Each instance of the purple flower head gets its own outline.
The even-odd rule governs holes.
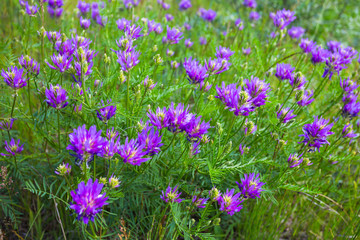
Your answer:
[[[237,182],[236,182],[244,198],[251,198],[255,199],[256,197],[260,198],[260,194],[263,190],[261,187],[266,183],[261,182],[260,179],[259,174],[251,173],[249,174],[244,174],[244,179],[241,178],[241,183]]]
[[[342,110],[342,115],[345,117],[349,117],[351,118],[356,117],[359,115],[360,109],[360,102],[357,101],[357,95],[351,93],[349,94],[348,94],[343,97],[343,101],[345,104]]]
[[[165,42],[171,44],[176,44],[183,38],[182,34],[184,34],[176,28],[175,27],[171,29],[168,25],[167,28],[167,33],[166,35]]]
[[[209,199],[207,198],[201,198],[195,195],[192,197],[192,201],[196,207],[201,208],[205,208],[206,204]]]
[[[189,48],[193,45],[193,42],[191,42],[191,39],[186,39],[185,41],[185,45],[188,49]]]
[[[301,99],[302,100],[300,100],[296,103],[300,106],[306,106],[312,103],[315,99],[311,99],[312,95],[313,97],[314,91],[312,90],[313,91],[307,90],[303,92],[305,93],[304,94]]]
[[[84,29],[86,29],[84,30],[88,29],[91,23],[90,19],[86,19],[81,16],[80,17],[80,26]]]
[[[16,120],[15,118],[12,118],[8,119],[4,119],[1,121],[0,122],[0,129],[10,131],[12,129],[14,121]]]
[[[248,48],[242,48],[242,51],[244,55],[249,55],[251,52],[251,48],[250,47]]]
[[[186,133],[188,134],[188,138],[196,141],[200,139],[202,136],[203,135],[207,133],[209,128],[211,127],[209,122],[204,122],[206,121],[201,122],[201,116],[195,118],[191,121],[189,123],[185,128]]]
[[[140,52],[135,51],[134,47],[133,49],[128,49],[124,51],[118,51],[117,54],[118,59],[117,61],[121,66],[121,70],[127,72],[137,65],[139,62],[139,60]]]
[[[243,154],[248,152],[250,148],[251,147],[248,147],[245,145],[240,144],[239,147],[240,154],[243,155]]]
[[[56,57],[55,53],[52,57],[51,55],[51,59],[54,65],[52,65],[48,62],[46,61],[47,64],[51,69],[58,70],[62,73],[69,69],[71,67],[71,63],[73,59],[73,56],[68,56],[64,54],[65,55],[58,54]]]
[[[169,130],[173,132],[180,131],[184,131],[190,122],[195,120],[195,118],[194,114],[189,113],[188,108],[184,108],[184,105],[182,103],[178,104],[175,108],[175,103],[172,103],[168,110],[167,114],[169,117]]]
[[[236,52],[231,51],[230,49],[225,47],[219,46],[220,47],[216,48],[216,52],[215,56],[218,58],[223,59],[230,60],[230,57]]]
[[[294,78],[293,73],[293,71],[296,69],[289,64],[282,63],[278,63],[276,67],[276,71],[275,75],[278,79],[282,81],[283,80],[290,80]]]
[[[305,31],[305,29],[301,27],[295,27],[295,26],[291,28],[288,31],[288,33],[291,38],[295,38],[296,39],[300,38],[304,35]]]
[[[207,74],[207,69],[197,61],[191,57],[190,56],[187,60],[185,57],[185,60],[183,64],[184,67],[188,76],[188,79],[190,83],[195,84],[201,83],[206,78],[210,75]]]
[[[218,201],[220,208],[219,210],[222,211],[226,212],[227,214],[232,215],[235,213],[240,211],[243,207],[241,204],[243,201],[244,200],[240,200],[241,193],[234,194],[235,190],[236,189],[230,189],[232,190],[227,189],[226,192],[221,195]]]
[[[166,53],[168,56],[172,56],[176,53],[175,52],[169,49],[167,49]]]
[[[298,154],[290,154],[289,158],[288,159],[288,164],[290,168],[294,168],[299,166],[303,161],[302,155],[298,156]]]
[[[129,24],[125,26],[125,34],[127,39],[131,39],[134,40],[139,39],[137,38],[144,36],[141,33],[142,29],[141,27],[134,25],[136,24],[132,25]]]
[[[131,24],[131,20],[128,20],[124,18],[120,18],[122,19],[118,19],[116,22],[117,26],[119,30],[124,30],[126,27],[127,26]]]
[[[39,9],[36,4],[32,6],[27,3],[29,2],[24,3],[26,4],[25,7],[26,7],[25,10],[26,14],[28,14],[30,16],[35,16]]]
[[[113,126],[111,129],[107,129],[106,134],[107,139],[109,140],[114,139],[119,136],[118,130],[117,132],[114,128]]]
[[[274,26],[282,30],[283,29],[296,19],[295,14],[296,13],[289,10],[284,9],[276,12],[276,14],[270,14],[270,16],[273,20]]]
[[[102,211],[102,206],[109,204],[105,201],[109,198],[106,197],[106,193],[102,194],[101,193],[104,184],[99,183],[97,178],[93,183],[91,177],[86,184],[82,182],[78,184],[78,188],[70,193],[72,197],[73,202],[70,204],[70,208],[74,210],[78,216],[77,219],[83,221],[83,223],[88,224],[89,220],[94,221],[95,216]]]
[[[177,69],[180,65],[181,64],[175,61],[171,61],[171,66],[173,69]]]
[[[129,141],[127,137],[125,143],[125,144],[120,146],[120,149],[118,153],[123,159],[124,163],[130,163],[130,164],[139,166],[144,162],[148,161],[151,158],[143,158],[147,153],[145,150],[146,145],[140,145],[137,140],[132,139]]]
[[[304,53],[312,53],[312,52],[316,47],[316,43],[312,41],[307,38],[305,39],[301,39],[301,41],[299,45],[301,49],[302,49]]]
[[[63,8],[54,8],[48,7],[48,12],[50,16],[51,17],[53,18],[54,17],[58,18],[61,17],[63,10]]]
[[[201,8],[199,9],[200,17],[202,18],[206,21],[211,22],[215,19],[217,14],[214,10],[210,9],[206,10],[206,9]]]
[[[154,83],[152,79],[149,79],[149,76],[145,76],[147,77],[145,78],[143,83],[144,83],[145,88],[150,89],[150,90],[154,89],[154,88],[157,84],[158,83]]]
[[[27,55],[24,58],[23,54],[18,60],[19,60],[19,64],[26,70],[29,72],[31,72],[36,75],[38,75],[40,71],[40,64],[33,59]]]
[[[105,27],[106,23],[107,25],[108,17],[106,17],[98,15],[95,20],[97,24],[98,24],[103,27]]]
[[[244,125],[244,134],[247,136],[253,134],[254,134],[255,131],[256,133],[257,127],[254,123],[255,122],[250,121],[249,122],[247,118]]]
[[[19,89],[25,87],[27,84],[27,80],[24,75],[24,69],[20,68],[17,68],[16,66],[12,66],[8,68],[8,72],[3,69],[2,70],[1,75],[4,79],[4,82],[10,87],[14,89]]]
[[[71,171],[71,165],[68,164],[70,163],[66,163],[66,165],[64,162],[58,166],[55,171],[55,174],[60,175],[60,176],[69,175]]]
[[[327,137],[333,134],[334,133],[330,131],[333,125],[333,123],[328,125],[329,121],[330,120],[323,119],[322,117],[318,118],[316,115],[314,118],[314,122],[310,124],[305,124],[303,128],[303,133],[305,134],[299,135],[305,138],[302,142],[303,143],[310,147],[313,147],[319,151],[320,147],[324,144],[331,144],[327,141]]]
[[[186,10],[192,7],[191,1],[189,0],[181,0],[179,4],[179,7],[180,11]]]
[[[123,2],[125,6],[125,8],[129,9],[134,7],[138,6],[138,5],[140,1],[141,0],[123,0]]]
[[[249,94],[246,90],[242,90],[241,86],[237,87],[236,84],[229,84],[227,87],[223,81],[221,87],[217,86],[216,85],[216,90],[218,95],[214,97],[219,99],[226,105],[225,109],[229,109],[229,111],[233,111],[236,116],[242,115],[245,116],[249,115],[249,113],[255,110],[255,108],[252,103],[251,98]]]
[[[5,156],[14,156],[19,153],[23,151],[23,145],[20,146],[20,139],[17,140],[17,142],[12,138],[10,142],[5,141],[5,149],[9,154],[0,153],[0,155]]]
[[[212,75],[219,74],[223,72],[228,70],[230,65],[232,65],[227,61],[229,60],[223,59],[211,59],[211,56],[209,60],[205,60],[205,68],[208,74]]]
[[[340,85],[343,90],[347,93],[353,93],[354,91],[355,90],[360,86],[354,82],[349,78],[345,79],[340,78]]]
[[[77,6],[82,15],[86,15],[86,13],[90,11],[90,4],[82,1],[79,1]]]
[[[219,190],[214,186],[209,192],[209,196],[212,201],[217,201],[221,198],[221,194],[220,190]]]
[[[297,90],[299,90],[303,88],[306,82],[305,78],[299,71],[293,78],[289,79],[289,82],[292,87]]]
[[[278,33],[276,32],[271,32],[269,36],[270,38],[275,39],[278,35]]]
[[[265,84],[265,80],[260,80],[259,78],[251,76],[251,80],[245,79],[245,83],[244,90],[250,95],[252,103],[254,106],[259,107],[263,105],[265,105],[266,99],[268,97],[268,93],[267,93],[270,89],[270,85],[266,83]]]
[[[237,30],[241,30],[240,31],[244,29],[244,25],[242,19],[239,18],[235,20],[235,26],[239,29]]]
[[[66,149],[73,151],[77,159],[77,165],[81,165],[83,161],[89,162],[93,160],[93,156],[101,152],[103,148],[107,143],[105,139],[101,137],[101,130],[99,131],[96,130],[96,126],[91,126],[89,130],[87,130],[85,124],[83,126],[79,126],[77,129],[73,129],[73,133],[70,133],[69,136],[70,143]]]
[[[25,7],[25,6],[27,2],[28,1],[23,0],[19,0],[19,2],[20,6]],[[45,2],[47,0],[43,1]]]
[[[341,49],[341,42],[333,41],[329,41],[328,43],[327,41],[327,46],[328,48],[332,53],[337,52]]]
[[[353,128],[351,124],[346,124],[343,129],[342,132],[342,137],[345,138],[353,138],[357,137],[357,135],[353,130]]]
[[[58,7],[62,7],[64,5],[63,0],[47,0],[50,7],[54,8]]]
[[[282,123],[286,123],[288,122],[292,119],[296,117],[296,116],[298,116],[293,114],[294,110],[290,110],[290,108],[286,108],[282,107],[282,104],[281,106],[281,110],[277,112],[277,117]]]
[[[175,19],[174,18],[171,14],[166,14],[165,17],[166,21],[169,22]]]
[[[254,22],[259,20],[260,18],[260,14],[259,13],[255,11],[251,11],[249,14],[249,18],[251,21],[255,21]]]
[[[151,112],[151,109],[147,114],[148,118],[149,117],[151,124],[155,126],[160,129],[168,127],[170,123],[169,122],[169,116],[167,110],[165,106],[162,110],[159,106],[156,111],[156,113]]]
[[[162,136],[160,136],[158,131],[155,131],[154,126],[149,126],[151,127],[146,127],[139,133],[138,134],[138,138],[137,140],[140,145],[144,146],[143,151],[145,151],[147,155],[152,156],[159,153],[161,145],[162,147],[163,145],[162,140]]]
[[[111,105],[98,109],[100,110],[96,110],[98,118],[105,123],[113,117],[116,113],[116,106]],[[111,99],[107,101],[107,105],[109,105],[111,103]],[[101,101],[103,105],[104,107],[104,102],[102,101]]]
[[[190,152],[192,156],[194,156],[200,153],[200,141],[196,141],[198,142],[192,142],[191,146],[190,147]]]
[[[54,43],[57,42],[61,40],[61,34],[59,30],[59,32],[53,31],[52,32],[50,31],[48,32],[44,32],[44,37],[46,36],[50,42]]]
[[[167,203],[170,202],[174,203],[175,202],[181,203],[180,202],[184,200],[182,199],[180,199],[181,191],[179,194],[178,190],[178,186],[176,186],[172,189],[169,185],[164,193],[164,191],[162,191],[162,196],[161,194],[160,198]]]
[[[105,158],[109,160],[120,150],[120,138],[119,136],[116,140],[114,136],[114,138],[109,139],[98,154],[99,157],[101,157]]]
[[[257,7],[257,3],[256,0],[244,0],[243,3],[244,6],[248,8],[253,8],[253,9]]]
[[[56,109],[60,109],[65,108],[68,104],[67,99],[68,101],[68,98],[66,90],[64,89],[59,85],[54,86],[51,84],[50,83],[50,88],[45,90],[46,101],[48,104],[50,106]]]
[[[207,39],[203,37],[200,37],[199,39],[200,45],[206,45],[207,43]]]
[[[320,46],[316,46],[315,48],[314,46],[311,52],[312,56],[311,60],[313,64],[315,64],[325,62],[325,60],[329,57],[330,53],[328,50],[324,49]]]
[[[351,58],[350,61],[346,58],[339,52],[334,52],[336,53],[331,53],[329,57],[325,59],[326,66],[324,70],[324,73],[322,77],[327,77],[325,76],[329,75],[329,79],[330,81],[332,77],[335,72],[339,74],[344,69],[348,67],[345,65],[351,63]]]
[[[148,34],[152,32],[156,32],[154,33],[158,34],[162,33],[163,30],[161,24],[159,23],[157,23],[153,20],[147,22],[148,30]]]

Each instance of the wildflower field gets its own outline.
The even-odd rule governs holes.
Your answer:
[[[107,0],[100,1],[55,0],[1,0],[0,49],[0,239],[297,239],[356,239],[360,237],[360,154],[360,99],[359,95],[360,75],[360,5],[358,0]]]

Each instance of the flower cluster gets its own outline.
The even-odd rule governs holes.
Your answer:
[[[284,10],[280,10],[275,13],[270,13],[270,18],[272,18],[275,27],[276,27],[282,30],[283,29],[285,28],[292,22],[296,19],[295,13],[289,10],[283,9]]]
[[[55,17],[58,18],[62,16],[63,10],[62,6],[64,5],[63,0],[48,0],[48,12],[51,17]]]

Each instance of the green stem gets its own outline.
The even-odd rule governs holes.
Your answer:
[[[13,117],[14,107],[15,109],[15,104],[17,96],[17,93],[15,89],[15,93],[12,107],[11,114],[11,118]]]
[[[60,111],[59,109],[57,114],[58,128],[58,138],[59,150],[59,154],[61,151],[61,143],[60,128]]]

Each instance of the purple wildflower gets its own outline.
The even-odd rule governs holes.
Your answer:
[[[324,49],[320,46],[315,46],[317,47],[313,47],[312,52],[311,50],[312,56],[311,60],[314,65],[318,63],[320,63],[325,62],[325,61],[329,56],[330,52],[328,50]]]
[[[14,121],[16,120],[15,118],[11,118],[9,119],[5,119],[0,122],[0,129],[9,131],[10,130],[12,129]]]
[[[243,3],[244,6],[248,8],[253,8],[253,9],[257,7],[257,3],[256,0],[244,0]]]
[[[346,95],[344,95],[343,100],[343,101],[345,104],[342,110],[342,115],[345,117],[350,117],[350,118],[358,116],[360,111],[360,102],[357,101],[357,95],[353,94],[354,93],[350,93]]]
[[[114,137],[109,139],[98,154],[99,157],[102,157],[110,160],[120,149],[120,138],[119,136],[116,140],[115,137]]]
[[[306,82],[305,78],[300,72],[296,74],[296,75],[289,79],[289,82],[292,87],[297,90],[299,90],[303,88]]]
[[[209,199],[207,198],[201,198],[195,195],[192,197],[192,201],[196,207],[201,208],[205,208],[206,204]]]
[[[255,21],[254,22],[259,20],[260,18],[260,14],[259,13],[255,11],[251,11],[249,14],[249,18],[251,21]]]
[[[30,16],[35,16],[39,9],[36,4],[32,6],[27,3],[29,2],[26,2],[25,9],[26,14],[28,14]]]
[[[95,125],[90,127],[87,131],[85,124],[83,126],[79,126],[77,129],[73,129],[73,133],[70,133],[69,136],[70,143],[66,149],[74,152],[78,160],[77,165],[81,165],[83,161],[89,162],[93,160],[93,156],[101,152],[103,148],[106,144],[106,140],[101,137],[101,130],[97,131]]]
[[[244,55],[249,55],[251,52],[251,48],[250,47],[248,48],[242,48],[242,51]]]
[[[295,38],[296,39],[300,38],[304,35],[305,31],[305,29],[301,27],[295,27],[295,26],[291,28],[288,31],[288,33],[291,38]]]
[[[78,215],[77,219],[82,221],[86,224],[88,224],[89,220],[94,221],[95,216],[102,211],[102,206],[109,204],[105,201],[109,198],[105,196],[107,193],[101,194],[102,187],[103,189],[104,184],[99,183],[97,178],[94,182],[90,177],[87,183],[83,182],[79,183],[78,188],[70,193],[72,197],[73,202],[70,204],[70,208],[74,210]]]
[[[244,125],[244,132],[245,136],[251,135],[252,134],[257,130],[257,126],[253,123],[255,122],[250,121],[249,122],[247,118]]]
[[[200,45],[206,45],[207,43],[207,39],[203,37],[200,37],[199,39]]]
[[[353,128],[351,124],[349,123],[350,124],[346,124],[343,129],[342,132],[342,137],[345,138],[353,138],[357,137],[357,135],[353,130]]]
[[[187,59],[185,58],[183,65],[187,73],[189,82],[193,84],[201,83],[203,80],[209,76],[205,67],[199,63],[196,59],[192,59],[192,57],[190,57]]]
[[[137,65],[139,62],[139,60],[140,52],[135,51],[134,47],[133,49],[128,49],[124,51],[118,51],[117,54],[118,59],[117,61],[121,66],[121,70],[127,72]]]
[[[58,110],[64,108],[68,105],[68,101],[67,103],[68,98],[66,90],[64,89],[59,85],[54,86],[51,84],[50,83],[50,88],[45,90],[46,101],[48,104],[50,106]]]
[[[123,30],[127,27],[126,26],[131,24],[131,20],[128,20],[124,18],[120,18],[122,19],[118,19],[116,22],[117,26],[119,30]]]
[[[181,64],[175,61],[171,61],[171,66],[173,69],[177,69],[180,65]]]
[[[70,163],[66,163],[66,165],[64,162],[58,166],[55,171],[55,174],[62,176],[70,174],[71,170],[71,165],[68,164]]]
[[[212,75],[219,74],[223,72],[228,70],[230,65],[232,65],[225,59],[211,59],[211,56],[210,58],[207,62],[207,60],[205,60],[205,68],[208,74]]]
[[[266,183],[261,182],[260,179],[259,174],[251,173],[249,174],[244,174],[244,179],[241,178],[241,183],[237,182],[236,182],[244,198],[251,198],[255,199],[256,197],[260,198],[260,194],[263,190],[261,187]]]
[[[242,208],[243,206],[240,204],[244,201],[242,200],[240,200],[241,193],[234,194],[235,190],[235,189],[228,190],[227,188],[226,193],[223,193],[219,199],[218,202],[220,206],[220,211],[223,211],[230,215],[232,215],[237,212],[239,212]]]
[[[305,139],[301,142],[311,147],[313,147],[319,151],[320,147],[324,144],[330,144],[327,140],[326,138],[334,133],[330,131],[333,125],[333,123],[328,125],[329,121],[329,120],[324,119],[321,117],[319,118],[316,116],[313,123],[304,125],[303,130],[303,134],[299,136],[305,137],[303,138]]]
[[[147,114],[148,118],[149,117],[151,124],[152,124],[158,128],[160,129],[165,128],[169,126],[169,116],[167,110],[165,106],[162,110],[159,106],[156,111],[156,113],[151,112],[151,109]]]
[[[89,28],[91,22],[90,19],[86,19],[81,16],[80,17],[80,25],[84,30],[85,28],[85,30]]]
[[[123,1],[125,8],[129,9],[135,7],[139,4],[140,0],[123,0]]]
[[[190,151],[191,155],[195,156],[196,155],[200,153],[200,148],[199,150],[200,146],[200,141],[196,141],[198,142],[192,142],[191,146],[190,147]]]
[[[189,48],[193,45],[193,42],[191,42],[191,39],[186,39],[185,41],[185,45],[188,49]]]
[[[148,77],[147,75],[143,82],[146,89],[148,89],[152,90],[157,84],[158,83],[154,83],[152,79],[149,79],[149,75]]]
[[[295,13],[289,10],[284,9],[276,12],[276,14],[273,13],[269,15],[273,20],[274,26],[282,30],[283,29],[296,19],[295,14]]]
[[[23,145],[20,146],[20,139],[17,140],[17,142],[12,138],[10,142],[5,141],[5,149],[9,154],[0,153],[0,155],[5,156],[9,156],[13,155],[14,156],[19,153],[23,151]]]
[[[288,159],[288,163],[290,168],[294,168],[299,166],[303,161],[302,155],[298,156],[298,154],[290,154],[289,158]]]
[[[293,72],[296,69],[290,65],[291,64],[280,63],[276,65],[276,71],[275,75],[278,79],[282,81],[283,80],[291,80],[293,77],[294,79]]]
[[[333,41],[329,41],[328,43],[327,41],[327,46],[330,51],[334,53],[334,52],[338,52],[341,48],[341,42]]]
[[[27,84],[27,80],[24,75],[24,69],[20,68],[17,68],[16,66],[12,66],[8,68],[8,72],[3,69],[2,70],[1,75],[4,79],[5,83],[10,87],[14,89],[19,89],[25,87]]]
[[[192,7],[191,1],[189,0],[181,0],[179,4],[179,8],[181,11],[186,10]]]
[[[206,10],[206,9],[201,8],[199,9],[200,17],[202,18],[206,21],[211,22],[215,19],[217,14],[214,10],[210,9]]]
[[[360,86],[354,82],[349,78],[345,79],[340,78],[340,85],[343,90],[348,93],[353,93],[354,91],[355,90]]]
[[[50,63],[46,61],[47,64],[51,69],[58,70],[62,73],[69,69],[71,67],[71,63],[73,59],[73,57],[71,56],[63,55],[59,54],[57,57],[55,54],[52,56],[51,57],[52,61],[55,66],[51,65]]]
[[[312,53],[313,49],[317,48],[316,47],[316,43],[312,41],[307,38],[305,39],[301,39],[301,41],[299,45],[301,49],[302,49],[304,53]]]
[[[162,191],[162,196],[161,194],[160,198],[167,203],[169,202],[169,201],[173,203],[176,202],[180,203],[184,199],[180,199],[181,192],[179,193],[177,189],[178,189],[178,186],[176,186],[172,189],[169,185],[164,193],[164,191]]]
[[[160,23],[156,23],[153,19],[152,21],[148,21],[147,23],[148,29],[148,34],[152,32],[156,32],[154,33],[158,34],[162,33],[163,30],[161,25]]]
[[[182,34],[184,34],[176,28],[171,29],[168,25],[167,28],[167,32],[166,37],[164,37],[166,43],[172,44],[176,44],[183,38]]]
[[[237,30],[241,30],[240,31],[244,29],[244,25],[242,19],[239,18],[235,20],[235,26],[239,29]]]
[[[239,147],[240,154],[243,155],[243,154],[248,152],[250,148],[251,147],[248,147],[245,145],[240,144]]]
[[[19,64],[25,69],[29,72],[31,72],[36,75],[39,75],[40,69],[40,64],[30,57],[26,55],[24,58],[23,54],[18,60],[19,60]]]
[[[169,119],[169,130],[173,132],[180,131],[184,131],[189,123],[194,120],[195,120],[195,118],[194,114],[189,113],[188,108],[184,108],[184,105],[181,103],[176,106],[176,109],[174,103],[172,103],[168,110],[167,115],[168,113]]]
[[[169,22],[175,19],[174,18],[171,14],[166,14],[165,17],[166,21]]]
[[[129,24],[125,26],[125,34],[127,39],[131,39],[134,40],[139,39],[137,38],[144,36],[141,33],[142,29],[141,27],[134,25],[136,24],[132,25]]]
[[[116,106],[111,105],[109,106],[103,107],[96,111],[97,112],[97,116],[100,120],[101,121],[105,122],[105,123],[116,114]],[[109,100],[108,99],[107,104],[110,104],[111,102],[111,100]],[[102,101],[103,106],[104,106],[104,102]]]
[[[144,151],[145,145],[140,145],[137,140],[132,139],[129,141],[127,137],[125,143],[125,144],[120,146],[120,149],[118,153],[123,159],[124,163],[129,163],[133,165],[137,165],[139,166],[144,162],[148,161],[151,158],[143,158],[147,153],[148,152]]]
[[[206,121],[201,122],[201,116],[200,116],[196,118],[194,117],[185,128],[186,133],[188,134],[188,138],[191,139],[199,140],[202,136],[202,135],[206,134],[209,128],[211,127],[209,122],[204,122]]]
[[[296,103],[300,106],[306,106],[312,103],[315,99],[311,99],[312,95],[313,97],[314,91],[306,90],[305,92],[304,90],[304,94],[301,99],[302,100],[300,100]]]
[[[107,129],[106,134],[106,138],[107,136],[108,140],[114,139],[119,136],[119,135],[118,131],[115,130],[113,126],[111,129]]]
[[[82,1],[79,1],[77,6],[79,10],[82,15],[86,15],[86,13],[90,11],[90,4]]]
[[[161,145],[162,147],[163,145],[162,140],[162,136],[160,136],[158,131],[155,131],[154,127],[152,125],[151,127],[147,127],[141,131],[138,135],[138,139],[137,140],[140,145],[144,146],[143,151],[145,151],[146,155],[152,156],[159,153]]]
[[[230,57],[236,52],[231,51],[230,49],[225,47],[219,46],[220,47],[216,48],[216,52],[215,56],[218,58],[223,59],[230,60]]]
[[[292,119],[296,117],[298,115],[293,115],[294,110],[290,110],[290,108],[283,108],[282,104],[281,107],[281,111],[280,109],[277,113],[277,117],[282,123],[286,123],[290,121]]]
[[[254,106],[259,107],[265,104],[267,96],[267,93],[270,89],[270,85],[266,83],[265,84],[265,80],[260,80],[259,78],[251,76],[251,80],[245,79],[245,83],[244,90],[250,95],[252,103]]]

